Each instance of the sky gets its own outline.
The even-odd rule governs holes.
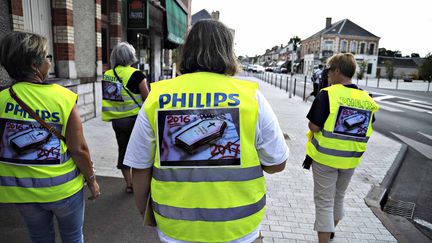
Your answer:
[[[292,36],[298,36],[302,39],[306,39],[325,27],[326,17],[332,17],[332,24],[347,18],[361,27],[381,38],[379,42],[379,47],[394,51],[400,50],[403,56],[418,52],[422,58],[432,51],[432,0],[393,1],[377,0],[363,0],[359,1],[335,0],[320,1],[316,0],[302,0],[298,1],[280,0],[192,0],[192,14],[204,9],[210,13],[217,10],[220,12],[220,21],[235,30],[235,47],[236,55],[251,56],[264,54],[265,50],[277,45],[286,44]]]

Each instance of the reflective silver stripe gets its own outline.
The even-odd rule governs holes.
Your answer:
[[[354,137],[339,135],[328,131],[322,130],[322,133],[324,137],[328,138],[332,138],[336,139],[352,141],[359,142],[364,142],[364,143],[368,142],[369,137]]]
[[[51,187],[63,184],[76,178],[80,173],[79,169],[78,168],[66,174],[55,177],[47,178],[24,178],[10,177],[6,176],[0,177],[0,186],[13,186],[27,188],[36,188]]]
[[[66,153],[62,154],[61,155],[61,159],[60,163],[64,163],[68,161],[71,157],[69,152],[67,150]]]
[[[261,166],[253,166],[255,167],[243,168],[223,168],[219,169],[207,168],[193,168],[171,169],[165,169],[153,168],[153,178],[159,181],[191,182],[207,182],[230,181],[246,181],[255,179],[263,176],[263,171]]]
[[[102,108],[102,111],[108,111],[123,112],[133,110],[133,109],[138,108],[137,104],[133,103],[133,104],[125,106],[111,107],[112,106],[108,107],[103,106]]]
[[[215,209],[203,208],[183,208],[170,206],[159,204],[153,201],[152,205],[154,210],[159,214],[164,217],[172,219],[181,220],[204,221],[218,222],[223,221],[228,221],[240,219],[247,217],[256,213],[260,211],[265,206],[266,202],[266,194],[257,202],[249,205],[231,208],[219,208]]]
[[[357,157],[357,158],[361,157],[364,152],[349,151],[345,151],[327,148],[321,147],[318,142],[314,137],[312,140],[312,143],[317,150],[318,151],[321,153],[334,156],[341,157]]]
[[[133,95],[133,96],[138,103],[142,104],[142,100],[141,102],[142,97],[139,95]],[[123,100],[126,101],[134,100],[129,96],[123,96]]]

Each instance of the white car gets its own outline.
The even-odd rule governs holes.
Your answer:
[[[255,72],[259,73],[264,72],[265,72],[265,68],[263,66],[259,65],[253,65],[252,71]]]

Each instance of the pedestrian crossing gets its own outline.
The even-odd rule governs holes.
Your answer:
[[[374,100],[379,104],[381,109],[391,112],[398,113],[402,113],[407,111],[411,111],[429,114],[432,115],[432,103],[429,103],[421,101],[405,98],[398,97],[390,95],[382,94],[378,94],[374,93]]]
[[[427,158],[431,160],[432,160],[432,146],[418,141],[407,137],[402,135],[395,132],[391,132],[394,136],[408,145],[423,155]],[[418,133],[424,136],[429,139],[432,139],[432,136],[423,132],[418,131]]]

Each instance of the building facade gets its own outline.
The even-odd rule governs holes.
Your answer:
[[[378,37],[354,23],[348,19],[341,20],[333,24],[331,22],[331,18],[327,18],[325,28],[313,35],[302,41],[300,56],[303,68],[303,73],[307,75],[311,75],[314,66],[325,63],[327,59],[334,54],[339,53],[350,53],[354,54],[357,63],[364,62],[366,63],[366,76],[375,78],[378,60],[378,48],[380,37]]]
[[[153,82],[163,79],[164,53],[178,47],[184,40],[190,19],[190,6],[191,0],[39,0],[0,0],[0,37],[11,31],[26,31],[35,33],[45,36],[48,40],[48,50],[53,59],[48,82],[58,83],[80,94],[79,106],[82,117],[85,120],[100,114],[101,91],[100,80],[103,72],[110,68],[109,61],[111,51],[116,44],[122,41],[127,41],[135,47],[139,61],[137,67],[144,71],[149,82]],[[0,85],[6,86],[10,80],[2,69],[0,69]]]

